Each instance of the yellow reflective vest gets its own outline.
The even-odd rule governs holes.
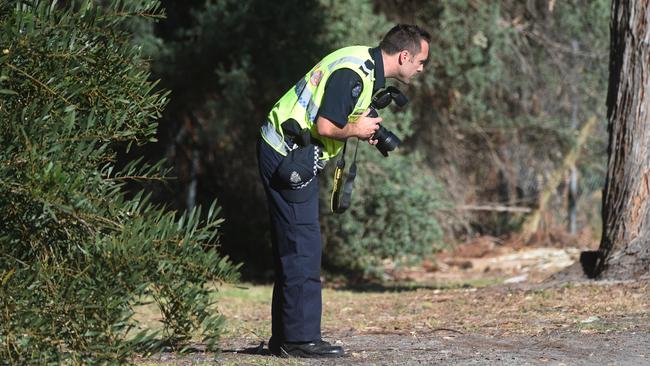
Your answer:
[[[344,142],[318,135],[316,120],[328,78],[334,71],[345,68],[353,70],[360,76],[363,83],[363,89],[352,112],[348,117],[348,123],[354,123],[370,105],[375,77],[375,67],[373,59],[370,55],[368,46],[350,46],[335,51],[325,57],[317,64],[293,87],[275,104],[268,116],[268,120],[261,130],[262,136],[267,143],[282,155],[286,155],[286,151],[283,147],[284,132],[281,127],[282,123],[292,118],[298,122],[302,128],[309,128],[312,136],[323,144],[323,155],[321,159],[326,160],[338,154],[342,149]]]

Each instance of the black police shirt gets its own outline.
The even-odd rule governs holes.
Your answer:
[[[363,83],[361,77],[354,71],[350,69],[344,68],[336,71],[328,78],[324,94],[318,114],[326,118],[342,128],[347,123],[348,117],[352,112],[363,89]],[[384,87],[385,81],[383,63],[379,47],[369,49],[369,52],[373,59],[375,66],[375,80],[373,86],[373,94]]]

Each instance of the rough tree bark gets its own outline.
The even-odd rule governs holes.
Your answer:
[[[608,153],[608,167],[603,200],[603,233],[600,247],[590,274],[599,278],[618,279],[630,279],[650,274],[650,165],[650,26],[650,0],[612,0],[609,84],[607,100],[609,140]]]

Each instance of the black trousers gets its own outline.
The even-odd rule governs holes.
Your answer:
[[[283,157],[259,137],[258,142],[258,161],[261,178],[265,189],[270,215],[275,277],[272,305],[272,332],[271,345],[286,342],[306,342],[320,339],[321,313],[322,307],[320,272],[322,251],[319,218],[319,200],[317,192],[304,203],[293,203],[286,201],[274,187],[273,175]],[[310,184],[319,184],[316,180]]]

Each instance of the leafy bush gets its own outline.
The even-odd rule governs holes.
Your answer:
[[[366,146],[359,146],[358,169],[351,207],[342,215],[328,213],[323,215],[324,259],[327,268],[348,271],[361,271],[365,276],[380,277],[383,269],[381,265],[383,259],[389,259],[396,265],[416,263],[434,252],[443,248],[441,229],[436,215],[445,204],[442,198],[441,189],[431,175],[417,167],[421,163],[416,155],[393,153],[386,159],[373,148]],[[346,157],[347,165],[351,164],[353,154],[348,153]],[[355,143],[350,140],[348,148],[353,148]],[[322,211],[329,209],[329,201],[321,205],[328,207]],[[325,194],[329,196],[329,183]],[[368,145],[364,141],[359,144]]]
[[[117,151],[152,140],[157,127],[155,123],[166,103],[166,94],[156,91],[156,84],[148,81],[148,68],[120,25],[133,16],[156,16],[156,1],[105,1],[101,7],[91,1],[71,2],[66,5],[43,1],[1,1],[0,6],[0,98],[0,290],[0,358],[3,364],[75,364],[124,363],[136,349],[155,349],[163,344],[180,346],[199,330],[209,347],[214,347],[221,330],[222,317],[211,308],[214,302],[207,286],[211,281],[235,281],[238,270],[216,251],[220,212],[214,203],[203,218],[199,208],[187,213],[170,212],[149,202],[147,193],[128,195],[122,192],[126,183],[164,179],[159,164],[149,165],[134,160],[121,170],[115,164]],[[140,327],[134,317],[134,307],[153,297],[163,316],[162,334]]]

